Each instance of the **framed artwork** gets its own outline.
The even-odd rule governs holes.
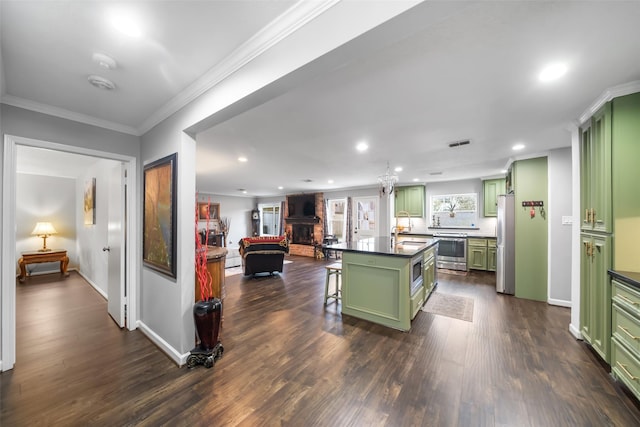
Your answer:
[[[83,206],[84,218],[84,225],[94,225],[96,222],[96,200],[95,196],[96,190],[96,178],[92,178],[87,180],[85,184],[84,195],[84,202]]]
[[[144,191],[143,246],[143,264],[148,267],[171,277],[176,278],[176,252],[177,220],[176,215],[177,193],[176,189],[177,173],[177,153],[175,153],[144,166]]]
[[[220,207],[219,203],[214,203],[198,202],[198,214],[199,220],[207,221],[207,212],[210,214],[209,219],[213,221],[218,221],[220,218]]]

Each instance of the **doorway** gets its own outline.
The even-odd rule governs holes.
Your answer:
[[[135,157],[119,155],[67,145],[6,135],[5,139],[3,167],[3,206],[8,207],[3,210],[3,230],[16,230],[16,210],[17,152],[20,147],[29,147],[45,149],[63,153],[78,154],[99,159],[114,160],[121,165],[120,171],[130,171],[121,183],[122,206],[135,206],[137,191],[136,180],[137,166]],[[122,296],[116,295],[116,300],[120,299],[117,307],[122,307],[122,317],[126,308],[127,326],[128,330],[135,330],[137,322],[136,297],[137,281],[137,267],[134,253],[138,253],[136,238],[138,221],[133,208],[122,211],[119,223],[127,226],[122,228],[121,239],[117,253],[121,261],[119,271],[115,276],[121,278]],[[15,267],[16,253],[16,234],[4,232],[2,236],[2,258],[4,262],[2,268],[2,331],[1,352],[2,358],[0,369],[4,371],[12,368],[15,362],[15,351],[16,327],[15,323],[16,289]],[[116,318],[121,314],[116,312],[117,316],[112,315],[117,323],[124,325],[124,316],[122,323]],[[110,243],[105,241],[103,246],[108,247]],[[109,254],[110,263],[112,258]]]

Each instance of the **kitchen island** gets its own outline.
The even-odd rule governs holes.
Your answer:
[[[342,252],[342,313],[404,331],[410,330],[411,322],[422,306],[435,286],[435,264],[437,241],[433,239],[425,239],[421,241],[401,242],[392,246],[392,239],[388,237],[376,237],[355,242],[330,245],[326,248]]]

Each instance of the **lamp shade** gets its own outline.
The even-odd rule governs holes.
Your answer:
[[[48,236],[53,234],[57,234],[57,232],[50,222],[38,222],[35,227],[31,234],[33,235],[42,236]]]

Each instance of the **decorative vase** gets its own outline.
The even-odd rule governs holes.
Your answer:
[[[449,216],[453,218],[454,216],[455,218],[455,213],[454,212],[450,212]]]
[[[211,298],[205,301],[199,301],[194,304],[193,312],[196,331],[199,342],[199,348],[204,351],[210,351],[214,349],[219,342],[218,339],[221,321],[222,304],[219,298]]]

